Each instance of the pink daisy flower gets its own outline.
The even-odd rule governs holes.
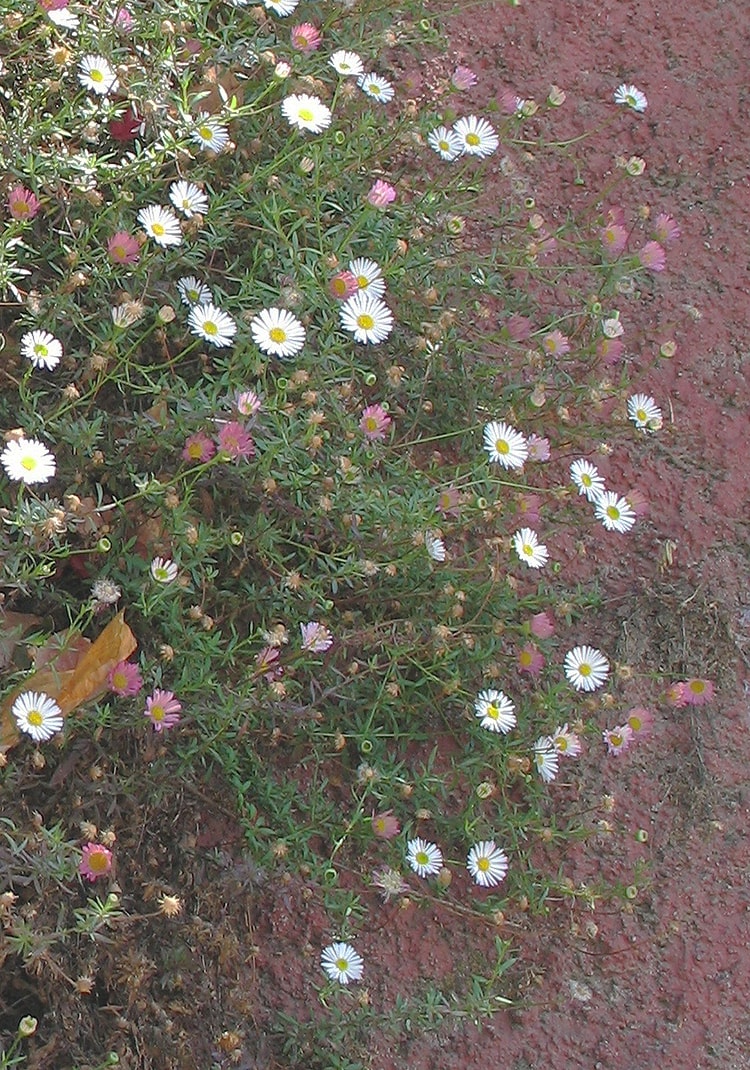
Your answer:
[[[439,512],[446,516],[449,515],[457,516],[459,512],[460,502],[460,493],[455,487],[448,487],[442,489],[439,493],[435,511]]]
[[[663,245],[668,245],[679,239],[681,235],[681,231],[678,223],[669,215],[665,213],[660,213],[654,222],[654,234],[657,241]]]
[[[624,354],[625,348],[623,341],[619,338],[610,338],[604,337],[598,340],[596,350],[597,354],[607,366],[611,366],[619,362]]]
[[[527,437],[528,457],[530,461],[544,462],[550,460],[550,448],[549,439],[532,434]]]
[[[570,730],[567,722],[564,725],[558,726],[550,736],[553,746],[560,756],[567,757],[577,757],[581,754],[582,746],[581,741],[578,735]]]
[[[477,76],[471,68],[459,65],[455,70],[451,79],[451,83],[456,90],[463,91],[470,89],[477,84],[478,80]]]
[[[367,197],[368,202],[373,206],[379,208],[385,208],[395,200],[397,195],[394,187],[385,181],[378,179],[373,185],[369,191]]]
[[[688,704],[688,700],[685,691],[685,682],[675,682],[667,689],[666,696],[666,701],[672,706],[676,708],[682,708]]]
[[[119,7],[116,11],[114,17],[114,23],[116,28],[121,32],[130,32],[135,27],[135,19],[127,8],[123,7]]]
[[[615,223],[611,223],[601,230],[599,235],[603,251],[610,256],[617,256],[621,254],[625,248],[628,238],[628,233],[624,226]]]
[[[556,358],[569,352],[571,348],[568,338],[559,330],[555,330],[546,334],[542,339],[542,347],[545,353]]]
[[[107,243],[107,248],[110,259],[117,264],[131,264],[139,262],[140,246],[136,238],[126,231],[118,231],[110,237]]]
[[[529,623],[531,633],[538,638],[550,638],[554,633],[554,624],[552,619],[548,612],[544,611],[531,617]]]
[[[535,645],[530,643],[523,646],[517,656],[517,663],[519,671],[527,673],[535,679],[541,672],[545,663],[544,657]]]
[[[112,852],[102,845],[94,842],[89,842],[82,848],[82,857],[79,867],[79,874],[91,883],[111,872],[112,862]]]
[[[522,342],[527,340],[531,334],[532,325],[530,319],[521,315],[515,314],[509,318],[505,324],[505,328],[511,340],[517,342]]]
[[[303,23],[292,28],[291,35],[291,44],[292,48],[305,54],[312,53],[320,47],[322,38],[318,30],[313,24],[307,23]]]
[[[400,824],[397,818],[393,814],[392,810],[386,811],[372,815],[372,829],[373,833],[377,838],[387,840],[396,837],[400,831]]]
[[[199,464],[209,461],[216,454],[216,447],[214,443],[207,435],[202,432],[198,432],[190,436],[186,439],[182,454],[183,459]]]
[[[230,421],[222,426],[217,436],[219,449],[233,459],[250,458],[255,456],[255,445],[253,440],[241,424],[235,421]]]
[[[180,702],[175,697],[173,692],[157,689],[146,699],[146,708],[143,715],[150,719],[156,732],[170,729],[179,723],[182,707]]]
[[[37,214],[40,208],[40,203],[34,194],[21,185],[18,185],[12,189],[8,195],[7,204],[10,214],[15,220],[27,221],[33,219]]]
[[[367,407],[363,410],[359,426],[365,437],[368,441],[384,440],[386,436],[387,431],[391,425],[392,421],[385,409],[381,405],[378,404]]]
[[[634,733],[628,725],[623,725],[608,729],[603,731],[602,736],[607,748],[609,754],[614,755],[618,755],[626,750],[633,738]]]
[[[359,285],[355,276],[350,272],[346,270],[335,275],[330,281],[328,285],[329,293],[338,300],[345,301],[359,291]]]
[[[137,665],[127,661],[121,661],[111,669],[108,675],[108,685],[111,691],[122,697],[127,697],[137,694],[143,686],[143,681]]]
[[[705,679],[693,678],[684,682],[682,686],[686,704],[690,705],[701,706],[711,701],[714,696],[714,686],[712,682]]]
[[[321,653],[329,649],[333,643],[333,638],[328,628],[318,622],[313,621],[306,623],[300,624],[302,643],[302,649],[312,653]]]
[[[638,258],[641,265],[648,270],[657,273],[664,270],[666,261],[666,254],[664,249],[657,241],[649,241],[638,253]]]
[[[248,390],[237,393],[236,402],[236,407],[238,412],[242,415],[248,418],[253,417],[259,412],[262,406],[261,399],[255,391]]]
[[[539,522],[540,518],[540,512],[542,501],[541,497],[537,495],[522,495],[519,500],[519,514],[524,524],[533,526]]]
[[[637,707],[630,710],[626,719],[626,725],[630,728],[634,735],[644,738],[649,735],[653,722],[653,715],[648,709]]]
[[[259,651],[255,658],[256,662],[257,670],[269,683],[283,675],[283,668],[275,664],[281,655],[277,647],[267,646]]]

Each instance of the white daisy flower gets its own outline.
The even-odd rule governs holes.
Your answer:
[[[293,13],[298,5],[299,0],[263,0],[265,7],[269,10],[282,17],[285,17]]]
[[[414,872],[421,877],[427,877],[438,874],[443,864],[443,857],[440,848],[436,845],[419,838],[414,838],[407,843],[407,861]]]
[[[336,942],[325,948],[322,953],[321,964],[323,969],[331,980],[344,984],[354,981],[360,980],[363,974],[363,959],[350,944],[342,942]]]
[[[645,111],[648,103],[646,95],[634,85],[622,83],[615,91],[614,96],[615,103],[627,106],[633,110],[640,113]]]
[[[605,655],[597,649],[587,646],[576,646],[565,655],[564,666],[566,677],[576,690],[583,691],[594,691],[605,684],[609,674],[609,663]]]
[[[498,148],[499,140],[492,126],[484,119],[473,116],[460,119],[454,124],[453,129],[461,144],[462,152],[469,155],[474,155],[484,158],[489,156]]]
[[[506,855],[492,840],[477,843],[470,849],[467,859],[467,867],[476,884],[485,887],[492,887],[503,881],[508,869],[508,860]]]
[[[391,101],[395,95],[395,91],[391,83],[383,77],[373,73],[360,75],[357,83],[364,93],[381,103],[385,104]]]
[[[209,204],[207,196],[200,187],[189,181],[180,180],[170,185],[169,196],[174,206],[189,219],[195,214],[205,215]]]
[[[166,585],[174,582],[178,575],[178,567],[176,563],[170,559],[157,556],[152,561],[150,565],[150,572],[152,577],[156,582]]]
[[[446,548],[443,539],[431,532],[425,533],[425,547],[430,558],[435,561],[440,563],[445,561],[446,557]]]
[[[345,50],[337,50],[330,58],[329,63],[339,75],[344,77],[351,76],[360,77],[364,72],[364,65],[359,55],[354,52]]]
[[[625,498],[619,496],[614,492],[603,492],[595,502],[595,517],[601,521],[606,530],[622,533],[626,533],[635,525],[636,515],[629,503]]]
[[[533,759],[534,765],[542,780],[547,784],[556,778],[558,772],[559,756],[550,737],[544,736],[535,741]]]
[[[453,130],[441,125],[431,131],[427,137],[428,144],[444,160],[453,161],[463,153],[463,142],[457,133]]]
[[[35,368],[44,368],[50,371],[57,366],[62,356],[63,350],[60,341],[49,332],[42,330],[35,330],[24,334],[20,341],[20,349],[21,355],[28,359]]]
[[[56,474],[56,464],[54,455],[38,440],[21,437],[7,443],[0,456],[0,461],[10,479],[28,484],[45,483]]]
[[[164,247],[181,245],[183,237],[179,221],[172,211],[157,205],[152,205],[140,210],[137,215],[138,220],[145,231],[157,244]]]
[[[663,420],[662,414],[653,397],[640,393],[632,396],[628,399],[627,406],[628,416],[638,429],[645,433],[654,432],[662,428]]]
[[[356,342],[378,344],[388,337],[393,327],[393,315],[385,303],[365,292],[358,292],[341,305],[340,318],[342,327],[353,334]]]
[[[571,480],[578,489],[579,495],[585,495],[590,502],[596,502],[605,490],[605,484],[596,467],[584,459],[578,459],[571,464],[570,469]]]
[[[386,290],[386,284],[380,267],[374,260],[367,258],[357,258],[349,263],[348,270],[356,279],[360,292],[367,292],[371,297],[382,298]]]
[[[92,54],[83,57],[78,65],[78,77],[81,84],[87,89],[101,95],[116,92],[119,86],[118,80],[115,72],[106,59],[100,55]]]
[[[57,702],[45,693],[28,691],[19,695],[12,704],[11,711],[19,731],[26,733],[36,742],[44,742],[61,730],[63,726],[63,718],[61,709]]]
[[[229,134],[226,127],[207,113],[201,113],[191,134],[192,141],[208,151],[219,154],[229,142]]]
[[[530,567],[536,569],[541,568],[547,563],[549,555],[546,545],[539,543],[537,533],[529,528],[522,528],[513,535],[513,545],[518,557]]]
[[[498,463],[506,469],[521,469],[528,456],[528,446],[524,436],[513,428],[503,422],[493,421],[484,426],[484,448],[488,453],[490,462]]]
[[[480,726],[491,731],[506,734],[517,724],[514,704],[502,691],[491,689],[480,691],[475,701],[475,716],[480,719]]]
[[[307,94],[295,94],[286,98],[282,104],[282,111],[289,124],[301,130],[306,130],[316,134],[321,132],[331,125],[332,115],[330,110],[318,97]]]
[[[212,303],[212,295],[210,290],[207,285],[202,282],[195,276],[187,276],[180,279],[177,283],[177,288],[182,302],[191,308],[196,305],[203,305]]]
[[[253,339],[262,352],[283,358],[293,357],[301,350],[305,342],[305,330],[302,324],[292,313],[287,310],[273,307],[262,311],[250,323]]]
[[[198,304],[191,308],[188,318],[188,324],[192,333],[219,348],[230,346],[238,328],[233,318],[210,302],[205,304]]]

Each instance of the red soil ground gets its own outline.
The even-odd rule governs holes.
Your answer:
[[[648,94],[646,115],[618,114],[616,124],[582,148],[588,196],[612,174],[614,152],[643,156],[648,169],[632,193],[631,209],[644,202],[679,219],[682,235],[649,302],[628,305],[629,351],[634,353],[633,386],[653,394],[672,419],[657,449],[646,450],[636,468],[619,459],[619,480],[643,490],[651,506],[643,535],[628,544],[630,556],[612,578],[636,607],[624,654],[652,656],[697,675],[713,673],[720,685],[716,703],[688,714],[663,709],[648,752],[604,776],[602,787],[615,795],[617,820],[649,831],[648,848],[636,851],[650,863],[651,884],[631,913],[595,914],[596,935],[562,933],[544,946],[544,978],[534,987],[530,1011],[498,1015],[484,1033],[437,1052],[433,1067],[498,1065],[515,1070],[568,1067],[742,1070],[750,1066],[750,946],[747,821],[750,796],[747,773],[747,647],[750,631],[747,507],[750,469],[745,460],[750,390],[743,368],[750,306],[747,256],[750,198],[746,153],[748,112],[746,65],[750,10],[742,0],[700,0],[690,5],[655,5],[637,0],[537,0],[514,9],[498,4],[473,8],[452,23],[448,36],[454,56],[480,74],[479,84],[464,96],[478,113],[506,90],[542,101],[554,82],[568,93],[556,130],[562,140],[599,124],[619,82],[633,82]],[[572,203],[581,198],[570,163],[552,169],[546,156],[543,168],[529,164],[533,197],[552,220],[568,187]],[[663,579],[655,564],[661,539],[677,542],[674,566]],[[680,619],[683,642],[657,648],[667,630],[660,615]],[[679,345],[673,360],[653,361],[660,342],[672,336]]]

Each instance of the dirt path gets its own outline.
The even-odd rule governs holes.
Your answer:
[[[750,308],[748,262],[750,188],[746,148],[750,11],[741,0],[658,6],[636,0],[537,0],[514,9],[499,4],[471,10],[451,24],[450,43],[458,59],[479,73],[479,84],[466,95],[478,111],[508,90],[543,101],[553,82],[568,93],[557,128],[564,139],[599,123],[619,82],[633,82],[649,96],[644,117],[623,114],[582,151],[589,192],[606,182],[616,152],[643,156],[648,167],[626,206],[646,202],[678,219],[683,234],[634,327],[639,339],[632,374],[636,387],[652,393],[673,418],[658,446],[618,474],[648,498],[647,536],[635,541],[620,580],[636,618],[622,620],[622,657],[646,666],[714,676],[720,686],[716,703],[693,711],[662,709],[648,753],[632,760],[611,785],[603,772],[602,789],[613,792],[618,821],[648,830],[652,884],[630,913],[594,917],[596,932],[561,932],[545,951],[545,976],[528,988],[534,1007],[518,1016],[500,1016],[471,1046],[444,1056],[444,1067],[493,1063],[516,1070],[573,1067],[743,1070],[750,1066],[750,945],[747,823],[750,800],[747,772],[747,656],[750,651],[750,581],[747,509],[750,467],[745,460],[750,392],[744,369]],[[563,159],[557,168],[530,166],[535,201],[553,217],[568,189],[575,201],[574,167]],[[667,538],[676,542],[675,566],[664,575],[657,569],[657,554]],[[679,344],[674,359],[654,362],[660,344],[669,337]],[[602,844],[602,868],[616,861]],[[628,305],[630,323],[639,306]]]

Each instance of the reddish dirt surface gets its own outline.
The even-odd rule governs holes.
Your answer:
[[[567,1067],[745,1070],[750,1064],[750,1025],[747,1018],[750,966],[747,818],[750,801],[743,741],[748,723],[746,652],[750,629],[746,510],[750,469],[744,460],[750,390],[743,371],[748,310],[747,238],[750,185],[742,149],[748,118],[748,100],[742,58],[750,30],[750,14],[742,0],[657,8],[637,0],[536,0],[513,10],[499,5],[475,7],[451,24],[449,39],[454,57],[480,74],[479,84],[464,96],[462,108],[480,113],[506,90],[543,101],[553,81],[568,94],[555,129],[562,141],[606,121],[608,128],[581,149],[587,188],[573,186],[574,169],[563,159],[558,167],[527,165],[536,205],[554,222],[567,187],[573,205],[607,183],[615,152],[645,158],[647,174],[628,188],[627,210],[645,202],[678,218],[683,233],[648,301],[625,303],[629,327],[641,338],[630,373],[635,387],[653,394],[673,417],[655,449],[644,451],[637,468],[617,455],[618,479],[644,490],[651,507],[641,535],[628,544],[629,558],[615,569],[621,609],[622,658],[677,672],[712,675],[721,682],[716,703],[692,712],[662,709],[648,750],[602,774],[602,789],[615,795],[615,820],[628,829],[646,828],[650,842],[625,849],[650,863],[650,883],[632,911],[591,914],[597,930],[590,939],[577,912],[572,931],[538,936],[544,975],[529,991],[530,1009],[498,1015],[479,1037],[465,1035],[433,1056],[432,1067],[498,1064],[515,1070]],[[644,116],[610,111],[611,91],[623,80],[644,89],[650,104]],[[663,577],[655,564],[661,539],[677,542],[674,567]],[[601,868],[625,864],[622,837],[615,848],[602,843]],[[674,359],[655,362],[657,347],[668,337],[679,343]],[[578,859],[571,855],[565,871],[579,880]]]

